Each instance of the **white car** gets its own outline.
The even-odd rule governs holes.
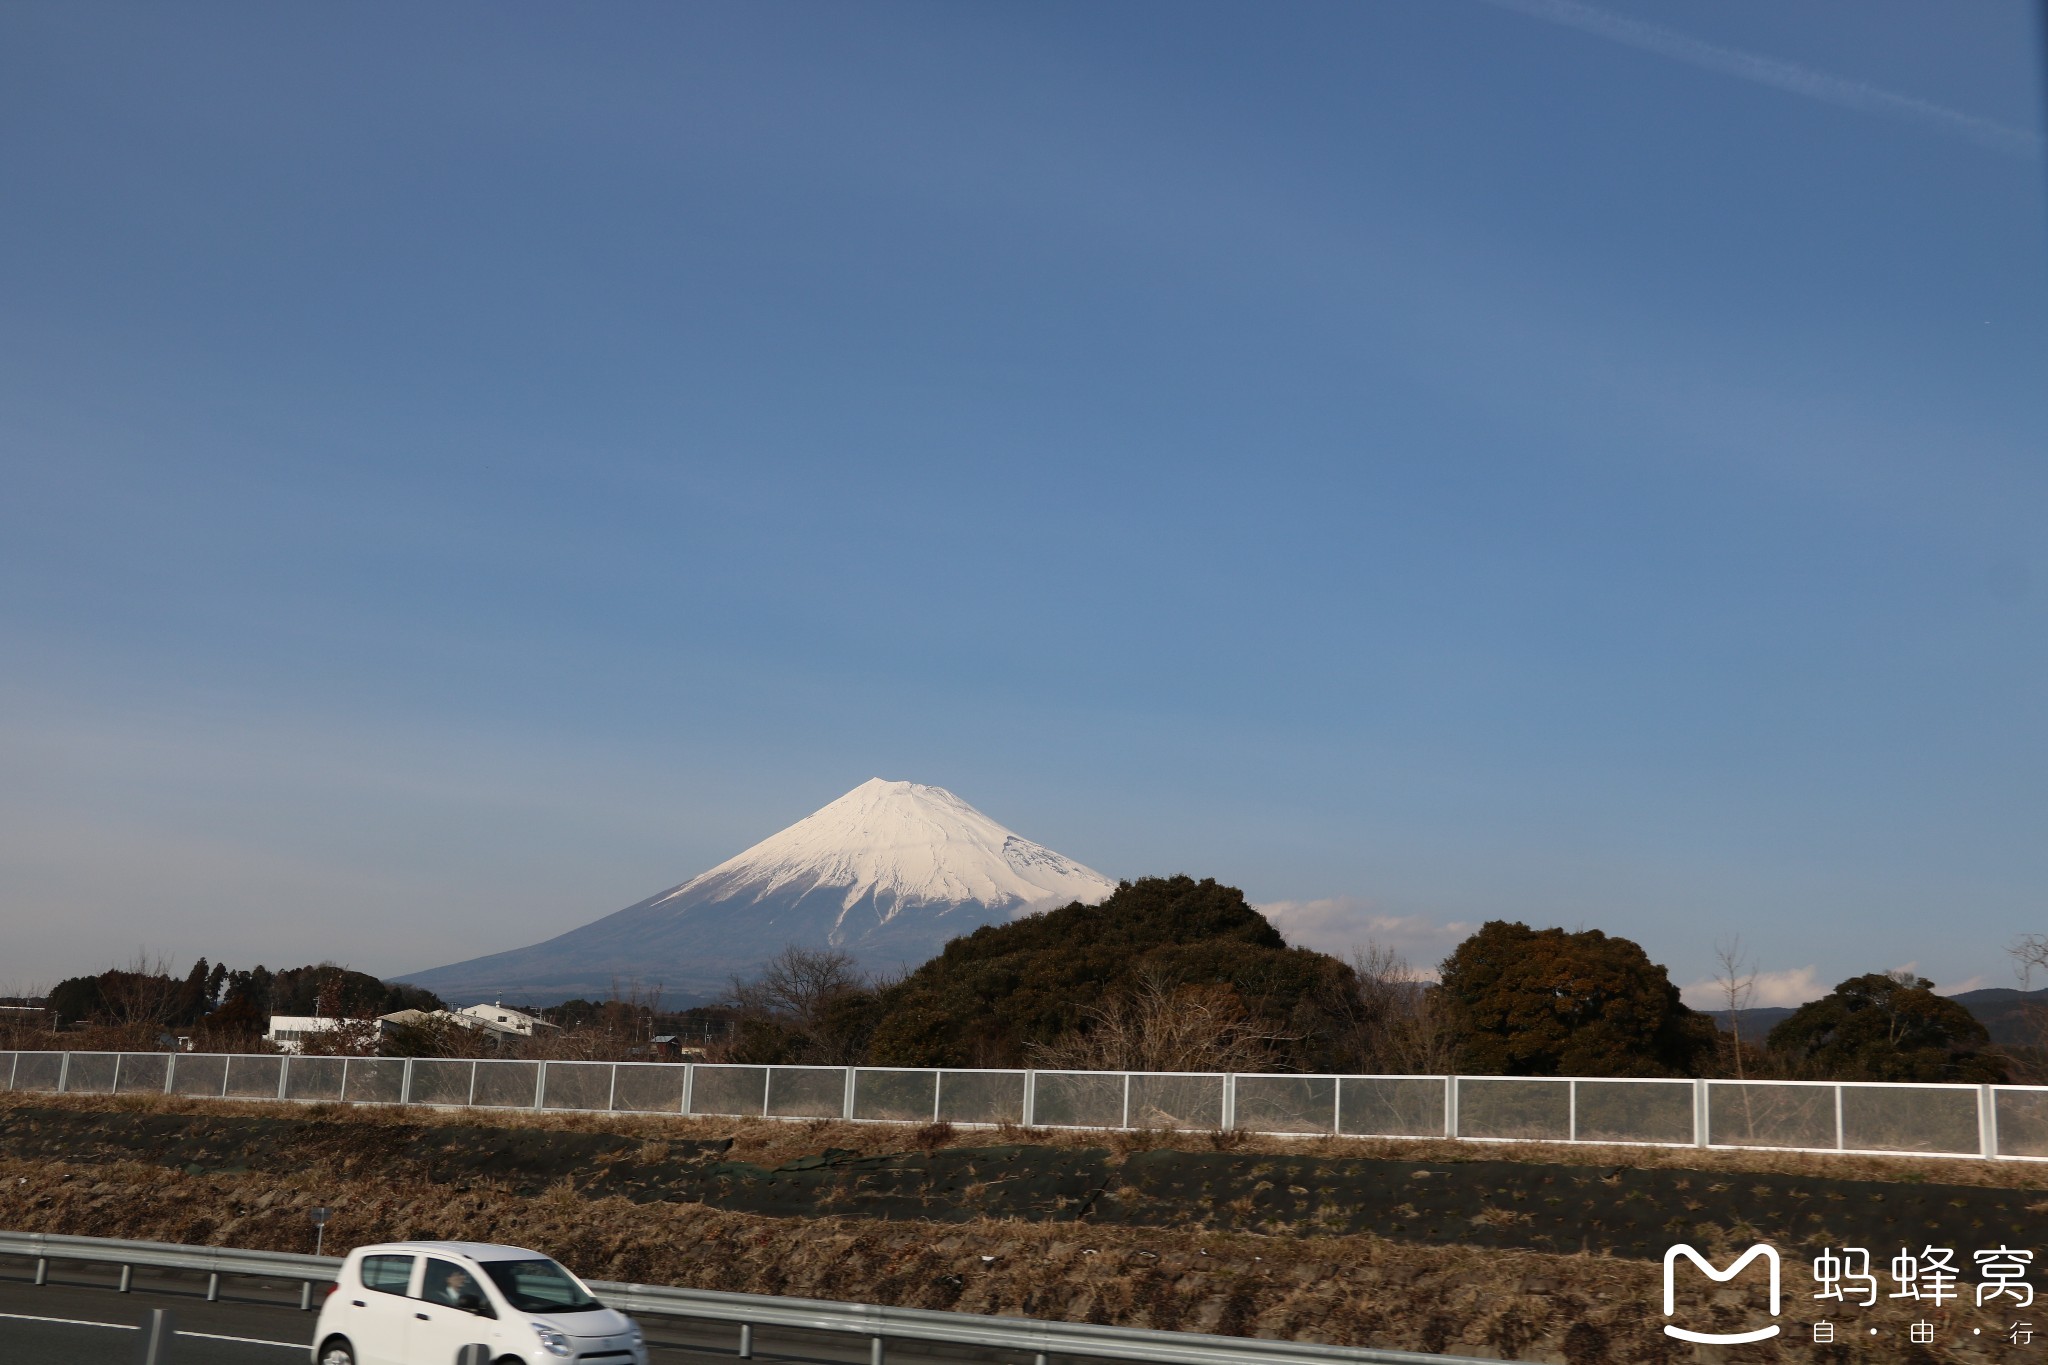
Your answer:
[[[558,1360],[587,1365],[648,1365],[644,1336],[632,1319],[601,1304],[578,1278],[544,1254],[516,1247],[462,1242],[420,1241],[361,1246],[348,1255],[320,1311],[312,1353],[313,1365],[455,1365],[478,1356],[494,1365],[551,1365]],[[481,1345],[487,1350],[463,1358],[465,1348]]]

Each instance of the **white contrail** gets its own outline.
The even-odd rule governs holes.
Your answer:
[[[1912,121],[1953,133],[1998,151],[2029,157],[2040,154],[2043,140],[2040,134],[1861,82],[1837,77],[1808,67],[1717,44],[1674,30],[1572,0],[1485,0],[1489,4],[1661,55],[1687,64],[1853,110]]]

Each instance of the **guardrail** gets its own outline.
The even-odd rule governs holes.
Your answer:
[[[1028,1354],[1034,1365],[1046,1365],[1060,1357],[1102,1358],[1176,1365],[1481,1365],[1476,1359],[1390,1350],[1104,1326],[590,1280],[590,1287],[608,1306],[635,1313],[731,1324],[740,1328],[739,1358],[752,1358],[753,1330],[763,1327],[808,1330],[863,1337],[870,1341],[872,1365],[883,1365],[886,1341],[894,1340],[952,1344]],[[35,1284],[47,1284],[52,1261],[121,1266],[120,1292],[130,1292],[134,1267],[207,1273],[209,1300],[218,1300],[222,1275],[304,1280],[300,1308],[309,1308],[313,1284],[334,1281],[342,1258],[45,1234],[0,1232],[0,1256],[35,1260]]]
[[[600,1112],[1095,1129],[1237,1130],[1274,1134],[1710,1147],[2029,1160],[2048,1159],[2048,1087],[1885,1083],[1518,1077],[1155,1073],[324,1057],[266,1054],[29,1052],[0,1052],[0,1088],[16,1091],[105,1094],[161,1093],[194,1097]]]

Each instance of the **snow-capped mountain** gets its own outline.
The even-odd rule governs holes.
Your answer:
[[[867,966],[917,962],[935,954],[947,939],[1050,906],[1103,900],[1116,887],[1115,881],[1010,831],[944,788],[876,778],[703,874],[618,912],[539,944],[401,977],[449,997],[536,1001],[607,994],[617,982],[660,983],[669,1002],[716,995],[734,973],[747,974],[788,944],[845,949]]]

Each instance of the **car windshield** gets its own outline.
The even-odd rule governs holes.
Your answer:
[[[483,1262],[482,1267],[513,1307],[521,1312],[552,1313],[591,1311],[602,1307],[560,1266],[547,1258],[516,1261]]]

